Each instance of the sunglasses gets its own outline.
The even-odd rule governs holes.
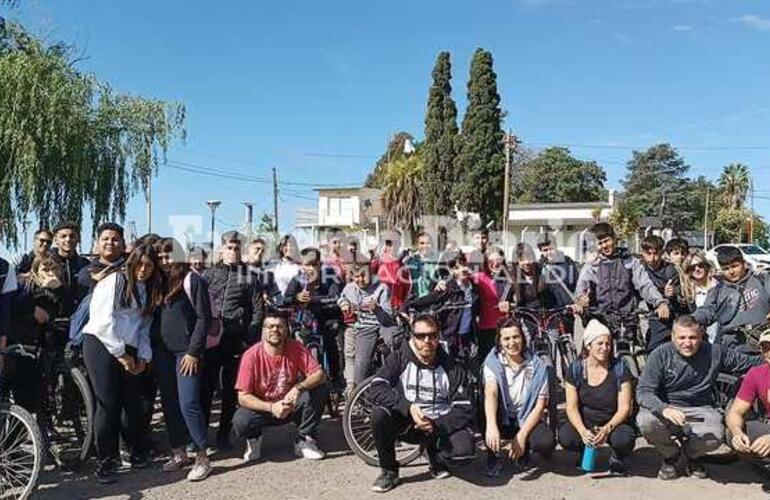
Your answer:
[[[48,245],[52,244],[52,240],[50,239],[38,239],[37,241],[42,244],[46,244]]]
[[[415,339],[421,342],[437,342],[440,336],[436,333],[414,333],[413,336]]]
[[[705,269],[709,266],[705,263],[703,262],[699,262],[694,264],[693,263],[690,267],[690,270],[697,269],[695,268],[701,269]]]

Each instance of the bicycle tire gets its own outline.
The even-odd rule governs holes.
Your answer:
[[[77,367],[73,367],[66,370],[61,370],[56,374],[57,386],[53,404],[55,405],[54,414],[47,417],[50,441],[49,448],[57,465],[68,470],[74,470],[87,459],[91,451],[94,438],[94,421],[95,403],[90,384],[85,374]]]
[[[379,462],[371,433],[371,423],[370,419],[371,409],[371,404],[366,398],[366,394],[372,383],[374,376],[364,380],[351,394],[345,406],[343,417],[343,433],[348,446],[354,454],[368,465],[375,467],[379,466]],[[422,453],[422,447],[415,445],[410,445],[405,447],[396,447],[396,458],[399,465],[406,465],[417,459]]]
[[[738,389],[738,385],[740,381],[739,377],[726,373],[718,373],[716,380],[713,387],[714,393],[714,401],[717,408],[725,412],[727,411]]]
[[[565,339],[558,342],[559,351],[561,360],[562,374],[562,379],[569,371],[571,366],[575,361],[578,358],[577,351],[574,344],[571,340]]]
[[[0,409],[0,499],[26,500],[33,494],[37,487],[45,453],[45,443],[39,427],[34,417],[25,409],[17,405],[4,404]]]

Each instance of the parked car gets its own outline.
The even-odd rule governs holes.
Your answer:
[[[721,244],[710,249],[706,254],[714,264],[717,270],[720,270],[717,258],[717,253],[720,248],[735,247],[739,249],[743,255],[745,260],[749,263],[754,270],[759,271],[763,271],[770,270],[770,252],[754,244]]]

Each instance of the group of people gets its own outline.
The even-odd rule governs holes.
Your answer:
[[[719,252],[720,277],[704,253],[691,251],[684,239],[644,238],[640,260],[619,247],[611,225],[599,222],[592,229],[596,252],[581,268],[556,248],[554,239],[544,232],[534,246],[519,242],[510,265],[503,250],[490,244],[488,232],[476,231],[470,252],[449,248],[437,255],[430,234],[419,233],[415,249],[400,250],[398,241],[386,240],[378,253],[361,254],[357,242],[332,233],[324,248],[299,248],[291,235],[281,238],[271,258],[265,239],[246,240],[235,230],[222,235],[215,260],[199,247],[186,252],[178,241],[150,234],[127,244],[121,226],[106,222],[97,229],[93,261],[78,255],[79,229],[72,223],[35,233],[35,248],[14,268],[0,258],[0,351],[12,344],[35,345],[56,353],[72,347],[81,353],[95,396],[96,479],[104,484],[116,481],[123,435],[130,465],[141,469],[150,463],[149,424],[154,400],[159,392],[171,452],[162,470],[177,471],[190,466],[188,480],[201,481],[211,473],[208,438],[214,394],[222,401],[215,447],[229,449],[232,435],[245,440],[244,462],[260,459],[263,428],[295,422],[294,453],[309,460],[325,458],[316,440],[324,411],[372,375],[373,350],[381,337],[393,350],[374,374],[371,425],[381,469],[373,489],[382,493],[398,485],[397,441],[416,441],[425,446],[433,478],[449,477],[451,467],[475,455],[475,432],[482,432],[487,454],[486,473],[499,476],[507,454],[517,467],[528,467],[532,453],[548,458],[559,441],[563,448],[580,452],[586,447],[610,446],[609,471],[626,475],[638,432],[663,455],[659,478],[672,479],[683,474],[706,478],[700,459],[723,442],[726,427],[714,403],[712,387],[718,372],[748,373],[726,419],[728,441],[742,457],[762,466],[770,453],[770,427],[763,421],[751,420],[755,399],[770,407],[770,331],[754,340],[762,355],[752,353],[738,327],[757,327],[767,322],[770,311],[770,277],[752,272],[738,249]],[[579,347],[580,358],[563,374],[567,421],[556,430],[546,422],[557,385],[554,368],[534,353],[531,344],[535,327],[515,314],[518,308],[570,310],[586,324]],[[637,381],[612,350],[619,321],[638,329],[639,308],[650,310],[641,346],[648,352],[647,365]],[[27,360],[0,356],[13,399],[34,413],[39,412],[39,367]],[[319,339],[324,352],[320,356],[306,347],[307,338]],[[571,332],[574,318],[564,315],[561,327]],[[73,318],[68,332],[61,329],[61,318]],[[397,342],[407,320],[410,337]],[[480,400],[474,398],[474,380],[478,380]]]

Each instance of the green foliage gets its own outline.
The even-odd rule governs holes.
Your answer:
[[[456,177],[454,163],[456,138],[458,133],[456,105],[451,96],[451,69],[450,54],[442,51],[438,56],[432,74],[433,82],[429,92],[425,125],[425,140],[423,144],[423,155],[425,162],[423,197],[425,212],[431,215],[450,215],[454,213],[454,203],[452,197],[452,185]]]
[[[583,161],[571,156],[569,149],[562,147],[552,147],[544,150],[533,159],[522,165],[517,175],[517,181],[511,191],[513,199],[519,203],[587,202],[605,200],[607,195],[604,185],[607,176],[604,171],[595,161]]]
[[[401,131],[392,136],[389,142],[387,149],[378,160],[372,172],[367,177],[364,187],[371,188],[382,188],[384,176],[387,170],[387,164],[397,160],[404,156],[404,144],[408,140],[414,143],[414,137],[407,132]]]
[[[14,245],[17,241],[17,224],[33,213],[43,226],[63,220],[82,221],[84,204],[90,207],[94,226],[108,218],[123,220],[127,201],[140,188],[145,189],[173,139],[184,136],[185,109],[183,105],[116,93],[109,85],[75,69],[71,49],[63,44],[48,46],[15,24],[6,23],[0,32],[0,237]]]
[[[766,250],[770,248],[770,228],[765,220],[760,216],[755,214],[754,219],[754,236],[753,243],[757,244]]]
[[[458,179],[453,188],[453,197],[462,211],[479,213],[483,224],[489,221],[496,221],[499,225],[501,218],[504,183],[503,131],[501,127],[502,114],[491,53],[480,48],[475,51],[471,64],[468,85],[468,104],[462,125],[462,133],[459,139],[455,165]]]
[[[714,223],[714,229],[717,243],[739,243],[743,241],[744,229],[748,219],[748,215],[745,210],[739,208],[727,207],[723,207],[717,213]]]
[[[382,184],[383,192],[382,200],[386,223],[391,227],[408,231],[414,234],[417,230],[421,214],[421,186],[424,169],[424,163],[419,152],[408,155],[404,155],[386,166]]]
[[[638,217],[652,216],[661,217],[664,223],[676,229],[689,229],[697,217],[690,206],[689,181],[686,177],[689,167],[674,148],[667,144],[658,144],[644,151],[633,151],[632,157],[627,166],[628,171],[623,184],[625,190],[624,197],[631,211]]]
[[[747,166],[739,163],[726,166],[721,174],[718,182],[721,192],[722,204],[726,207],[738,209],[743,208],[750,185],[750,173]]]
[[[639,218],[637,214],[630,205],[627,200],[623,199],[618,202],[610,217],[608,222],[612,225],[618,238],[622,241],[630,243],[631,239],[637,232],[639,228]]]

